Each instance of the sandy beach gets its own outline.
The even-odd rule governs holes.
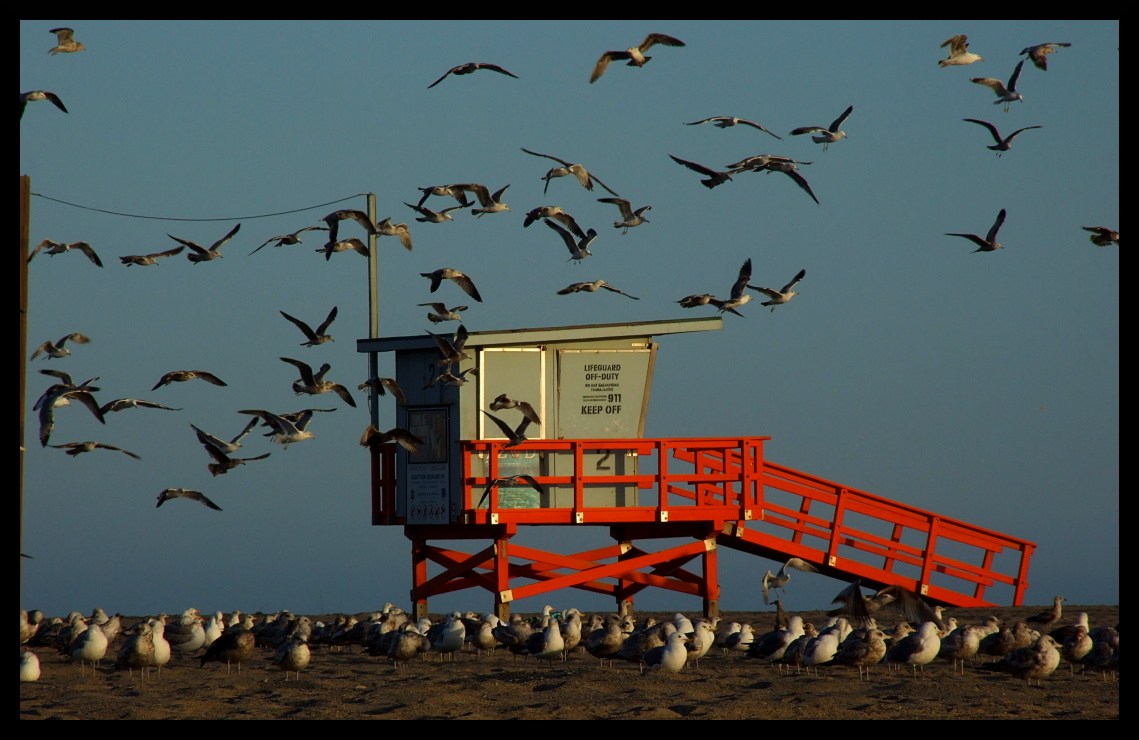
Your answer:
[[[41,660],[42,676],[38,682],[20,683],[20,719],[778,719],[1119,719],[1119,679],[1092,669],[1072,676],[1066,663],[1040,685],[970,665],[955,675],[949,662],[939,659],[925,668],[924,678],[878,665],[863,682],[854,668],[834,667],[815,674],[783,670],[741,653],[714,649],[695,667],[687,667],[678,674],[642,673],[632,662],[604,666],[586,653],[573,652],[566,662],[547,663],[516,657],[501,649],[486,657],[463,651],[454,661],[442,662],[433,654],[398,671],[388,659],[368,656],[360,646],[314,647],[311,664],[296,681],[271,663],[272,650],[259,651],[240,671],[227,672],[225,665],[178,657],[146,680],[112,666],[121,636],[94,673],[47,648],[33,648]],[[957,609],[946,612],[962,623],[975,623],[992,614],[1010,623],[1041,611],[1041,606],[990,609]],[[1119,607],[1065,605],[1063,624],[1069,623],[1078,611],[1088,612],[1090,626],[1117,626]],[[759,634],[773,630],[773,612],[727,612],[721,616],[728,621],[749,622]],[[823,612],[803,612],[803,619],[822,624]],[[660,620],[673,615],[653,613]]]

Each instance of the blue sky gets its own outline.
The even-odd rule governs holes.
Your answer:
[[[433,299],[419,273],[447,266],[471,274],[485,298],[463,316],[470,331],[693,317],[674,302],[689,293],[727,293],[744,259],[753,259],[753,283],[777,288],[805,267],[796,299],[773,313],[753,302],[718,331],[662,337],[646,432],[651,437],[765,435],[771,461],[1037,543],[1026,604],[1119,602],[1119,247],[1094,247],[1081,226],[1119,227],[1119,21],[725,22],[192,22],[21,20],[20,90],[53,90],[70,112],[32,101],[20,122],[20,167],[37,194],[94,208],[161,219],[115,216],[33,197],[30,240],[88,241],[106,264],[99,270],[77,254],[38,256],[29,266],[28,346],[79,331],[93,340],[64,359],[27,362],[23,544],[21,605],[54,614],[99,607],[134,615],[187,608],[358,612],[408,600],[411,550],[400,529],[369,526],[368,457],[355,443],[369,418],[357,386],[368,374],[354,341],[367,335],[367,262],[351,252],[322,259],[320,232],[308,232],[303,244],[248,254],[266,239],[314,224],[335,207],[364,208],[364,198],[272,218],[253,218],[375,192],[380,216],[411,224],[414,252],[381,237],[381,336],[413,335],[432,328],[418,304]],[[32,404],[48,383],[45,366],[100,379],[98,399],[141,398],[185,409],[121,411],[101,426],[85,410],[60,409],[53,443],[93,439],[138,453],[142,461],[104,450],[74,458],[38,445]],[[241,452],[273,456],[212,479],[189,423],[226,438],[241,430],[241,408],[297,409],[338,406],[312,423],[318,438],[283,450],[257,437]],[[403,202],[418,202],[418,187],[457,182],[503,187],[512,212],[420,225]],[[584,164],[651,218],[625,235],[610,226],[618,212],[566,177],[541,190],[549,162],[522,153],[522,147]],[[761,152],[800,159],[820,206],[784,176],[746,173],[710,191],[668,154],[717,168]],[[557,235],[520,225],[527,210],[558,203],[600,234],[584,264],[571,264]],[[333,366],[328,376],[352,388],[361,407],[294,397],[282,355]],[[724,610],[762,609],[758,578],[777,564],[726,552],[721,559]],[[1025,98],[1005,113],[973,75],[1008,79],[1025,46],[1054,40],[1073,44],[1050,56],[1047,73],[1026,64],[1018,86]],[[216,261],[192,266],[182,254],[154,267],[124,267],[116,257],[176,247],[167,233],[208,245],[242,223]],[[633,46],[651,31],[677,36],[686,48],[655,47],[643,69],[616,63],[592,86],[588,76],[601,52]],[[784,603],[791,609],[824,608],[843,583],[797,573]],[[318,324],[336,304],[335,342],[311,349],[279,310]],[[823,150],[792,127],[828,124],[851,104],[847,138]],[[984,63],[939,69],[942,41],[963,32]],[[983,253],[948,232],[985,233],[1002,207],[1008,211],[997,252]],[[608,610],[604,598],[564,592],[515,604],[523,612],[549,604]],[[165,487],[199,488],[226,510],[219,513],[185,501],[153,506]],[[208,369],[230,384],[183,383],[149,391],[161,375],[175,369]],[[990,120],[1005,134],[1031,124],[1002,158],[987,149],[989,134],[963,118]],[[556,296],[570,282],[600,278],[642,298],[635,302],[611,293]],[[750,118],[783,137],[781,142],[756,129],[681,125],[719,114]],[[489,608],[490,596],[472,591],[432,600],[431,611]],[[500,64],[520,79],[483,71],[426,87],[452,66],[471,61]],[[699,600],[646,591],[640,608],[698,610]],[[56,26],[72,26],[86,51],[50,56]],[[390,399],[380,419],[395,420]]]

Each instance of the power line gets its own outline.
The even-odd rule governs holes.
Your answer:
[[[131,218],[172,221],[208,222],[219,221],[247,220],[265,218],[301,212],[325,207],[368,194],[362,193],[328,202],[295,209],[265,214],[216,218],[187,218],[156,216],[133,214],[102,209],[69,202],[38,193],[31,193],[31,195],[62,204],[82,209]]]

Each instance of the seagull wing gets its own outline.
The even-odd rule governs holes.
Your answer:
[[[844,122],[849,117],[853,110],[853,106],[851,105],[837,118],[832,123],[828,130],[833,133],[837,133]]]
[[[710,177],[713,177],[720,174],[716,171],[700,164],[678,158],[670,154],[669,156],[676,162],[692,170]]]
[[[104,267],[100,259],[91,246],[85,242],[76,242],[68,246],[78,249],[84,253],[92,263],[99,267]]]
[[[997,234],[1004,222],[1006,217],[1006,210],[1002,209],[999,213],[993,225],[988,232],[987,237],[988,242],[995,243]]]
[[[739,119],[738,123],[750,126],[767,133],[771,135],[780,140],[783,139],[761,125],[757,123],[747,120],[743,119]]]
[[[499,428],[504,436],[508,438],[513,439],[515,435],[512,429],[507,424],[497,417],[484,410],[483,413],[491,419]]]
[[[631,203],[627,200],[615,197],[613,198],[602,198],[596,199],[600,202],[615,204],[620,210],[623,219],[627,220],[633,217],[633,212],[631,208]]]
[[[223,237],[213,244],[210,251],[215,251],[228,241],[239,231],[241,224],[239,223]]]
[[[318,338],[316,333],[304,322],[280,310],[281,315],[298,327],[310,341],[315,342]]]
[[[651,33],[646,38],[639,46],[640,51],[644,52],[656,44],[661,44],[666,46],[681,47],[687,45],[678,39],[664,34],[656,33]]]
[[[618,293],[635,300],[639,300],[639,298],[626,293],[606,283],[602,283],[600,287],[610,291]]]
[[[317,329],[317,335],[324,335],[330,325],[336,318],[338,311],[338,307],[334,306],[326,318]]]
[[[572,163],[554,156],[534,152],[525,148],[520,148],[525,152],[534,156],[542,157],[556,161],[568,168],[572,165]]]
[[[598,60],[591,74],[590,79],[591,84],[601,77],[607,69],[610,63],[614,60],[621,60],[628,59],[632,56],[626,51],[607,51]]]
[[[1000,136],[998,131],[993,124],[977,119],[973,119],[965,118],[964,121],[972,122],[976,124],[981,125],[988,129],[998,145],[1004,143]]]
[[[785,294],[790,291],[795,285],[805,277],[805,269],[802,269],[794,278],[794,279],[783,287],[781,292]],[[805,562],[804,560],[799,562]]]
[[[786,174],[798,184],[800,188],[807,192],[817,204],[820,203],[805,179],[797,172],[793,170],[785,170],[784,173]]]
[[[304,385],[309,386],[315,385],[315,378],[311,366],[301,361],[285,357],[280,357],[279,359],[295,366],[300,372],[301,378]]]
[[[430,85],[429,85],[427,89],[430,89],[437,85],[458,68],[458,67],[449,70],[440,77],[434,82]]]
[[[1024,60],[1021,60],[1015,68],[1008,82],[1008,90],[1015,92],[1017,84],[1019,78],[1024,64]]]

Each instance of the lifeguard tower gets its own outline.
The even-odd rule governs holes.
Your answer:
[[[396,377],[408,400],[396,409],[396,423],[426,442],[412,455],[392,443],[372,447],[372,524],[402,526],[412,546],[413,600],[418,617],[426,614],[429,596],[478,587],[493,594],[495,614],[506,620],[513,600],[570,587],[606,594],[620,602],[651,586],[702,597],[706,615],[719,613],[718,547],[728,547],[781,562],[793,555],[805,559],[829,576],[874,587],[898,584],[946,606],[986,606],[986,588],[1011,585],[1014,605],[1021,604],[1034,544],[767,462],[763,437],[644,439],[658,336],[721,329],[721,317],[680,320],[469,333],[464,352],[469,355],[453,372],[475,368],[454,385],[439,379],[441,353],[430,334],[358,340],[359,353],[395,352]],[[512,543],[522,526],[607,527],[614,544],[589,551],[556,553]],[[524,430],[528,441],[513,447],[485,412],[500,394],[531,404],[542,420]],[[524,418],[516,408],[492,412],[513,430]],[[460,552],[439,544],[444,541],[486,542],[473,552]],[[653,548],[654,541],[679,539],[685,544]],[[512,477],[532,476],[539,488]]]

